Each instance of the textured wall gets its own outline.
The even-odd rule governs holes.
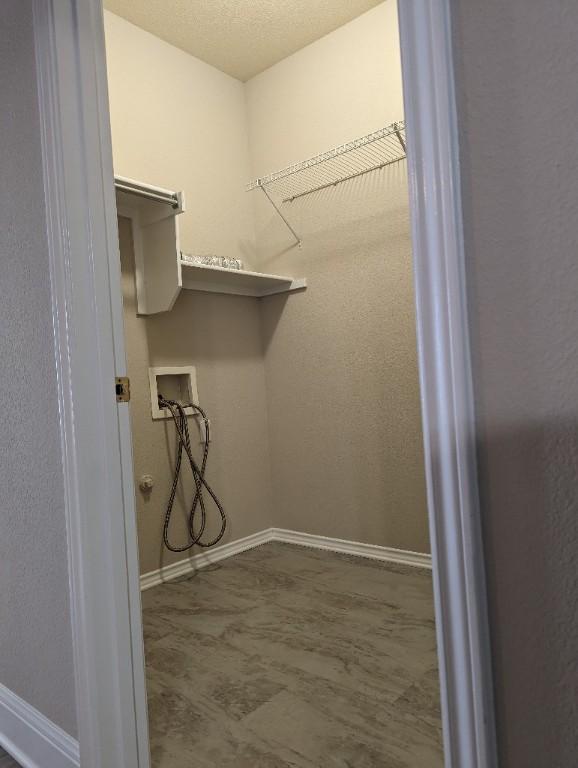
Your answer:
[[[161,545],[164,512],[173,477],[175,446],[173,421],[152,421],[147,366],[196,364],[200,401],[211,418],[212,441],[206,478],[216,491],[229,516],[229,524],[224,542],[230,541],[269,527],[271,504],[265,381],[260,331],[259,306],[255,299],[241,297],[219,296],[183,291],[171,313],[137,318],[134,267],[130,222],[119,218],[124,310],[128,373],[131,379],[131,411],[135,476],[151,473],[157,483],[149,497],[137,490],[138,527],[141,571],[146,572],[165,564],[183,559],[183,554],[168,554]],[[176,543],[186,541],[185,513],[193,492],[190,472],[186,465],[182,484],[175,503],[171,540]],[[190,420],[192,444],[200,459],[202,453],[194,421]],[[208,536],[219,531],[208,527]],[[210,515],[214,508],[209,501]]]
[[[578,186],[575,172],[578,164],[576,74],[578,70],[578,13],[575,2],[560,0],[554,3],[453,0],[453,12],[457,59],[468,274],[473,320],[472,335],[480,433],[480,476],[488,576],[501,768],[567,768],[576,764],[578,749],[578,673],[576,667],[578,648],[578,514],[577,495],[578,437]]]
[[[261,347],[258,304],[252,299],[182,291],[172,312],[148,318],[135,317],[132,253],[125,229],[121,229],[128,366],[134,394],[131,406],[136,477],[150,472],[158,483],[148,501],[137,488],[140,564],[142,573],[184,557],[161,550],[162,519],[170,486],[170,467],[165,423],[151,421],[148,365],[196,365],[200,400],[212,419],[214,439],[211,449],[208,478],[225,504],[231,522],[224,542],[270,526],[270,474],[267,453],[268,440],[264,368]],[[249,165],[243,84],[111,14],[105,13],[105,21],[115,173],[186,192],[187,211],[179,217],[182,249],[186,252],[237,256],[249,263],[253,257],[254,231],[250,197],[243,189],[249,177]],[[175,511],[175,539],[182,538],[185,494],[179,495]]]
[[[395,0],[390,0],[243,85],[118,18],[106,13],[107,46],[116,173],[186,191],[189,209],[180,217],[183,249],[239,255],[268,271],[306,275],[310,286],[304,294],[276,297],[263,301],[182,291],[173,312],[146,319],[136,317],[131,246],[125,225],[121,226],[128,364],[134,391],[132,407],[136,477],[150,471],[158,481],[149,501],[137,490],[141,570],[148,571],[183,557],[161,555],[162,515],[170,483],[166,425],[150,420],[147,365],[196,364],[200,398],[215,421],[210,476],[226,503],[232,521],[227,541],[272,525],[422,551],[428,548],[417,372],[407,190],[404,163],[293,205],[290,212],[304,237],[304,249],[287,251],[287,234],[257,195],[243,192],[250,175],[249,147],[255,176],[385,125],[403,116]],[[182,535],[182,501],[175,517]],[[255,221],[259,235],[258,250],[254,243]]]
[[[105,25],[114,165],[115,173],[166,188],[185,191],[187,211],[179,217],[182,249],[186,252],[207,253],[239,257],[251,264],[254,247],[254,232],[249,196],[243,191],[250,172],[249,164],[243,84],[118,17],[106,11]]]
[[[2,425],[0,432],[0,477],[1,498],[0,527],[0,681],[72,735],[76,732],[73,655],[69,605],[67,550],[50,291],[39,124],[36,89],[31,3],[26,0],[7,0],[0,4],[0,92],[3,98],[0,113],[0,165],[3,182],[0,186],[0,356],[2,360],[0,394]]]
[[[429,550],[418,383],[406,166],[404,162],[286,204],[283,209],[303,239],[303,249],[290,248],[291,236],[260,195],[254,194],[260,267],[268,271],[308,277],[308,289],[303,293],[262,301],[275,523],[292,529],[420,551]],[[389,0],[246,83],[253,176],[263,175],[403,118],[401,75],[395,0]]]
[[[388,0],[248,81],[245,87],[248,113],[252,174],[262,175],[289,165],[380,128],[403,117],[403,102],[396,2]]]

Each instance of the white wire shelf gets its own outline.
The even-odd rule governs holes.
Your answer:
[[[281,210],[281,205],[318,191],[331,187],[398,162],[406,157],[405,121],[399,121],[372,133],[290,166],[279,171],[251,181],[245,189],[249,191],[260,188],[292,233],[300,246],[301,240]]]

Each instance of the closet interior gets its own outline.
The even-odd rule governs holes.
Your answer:
[[[399,766],[433,768],[443,765],[437,663],[418,378],[403,99],[396,1],[292,2],[105,0],[105,31],[133,453],[152,765],[156,768],[183,766]]]

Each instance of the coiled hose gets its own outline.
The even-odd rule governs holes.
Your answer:
[[[195,404],[184,406],[174,400],[166,400],[159,393],[158,397],[159,409],[167,408],[170,412],[176,428],[178,439],[177,451],[173,481],[164,521],[163,535],[164,545],[172,552],[182,552],[190,549],[196,545],[207,548],[215,545],[223,536],[226,529],[227,521],[226,515],[223,507],[215,493],[205,479],[205,474],[209,450],[209,420],[201,407]],[[172,512],[180,475],[183,448],[188,458],[195,484],[195,493],[189,514],[188,522],[189,542],[181,546],[176,546],[169,541],[169,530]],[[205,434],[204,451],[201,466],[197,464],[192,453],[187,418],[185,411],[186,406],[191,408],[204,420]],[[203,488],[208,492],[217,508],[221,519],[221,530],[215,538],[207,542],[201,541],[206,526],[207,516]],[[200,521],[199,530],[195,532],[195,516],[200,509]]]

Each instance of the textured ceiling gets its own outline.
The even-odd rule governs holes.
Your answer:
[[[180,48],[238,79],[245,81],[291,54],[379,4],[383,0],[103,0],[107,9],[164,40]]]

